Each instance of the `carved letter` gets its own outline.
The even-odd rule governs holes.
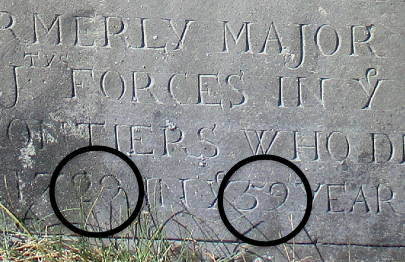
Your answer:
[[[364,204],[365,212],[370,212],[369,206],[368,206],[367,202],[363,189],[363,185],[361,185],[354,201],[351,208],[350,208],[349,212],[353,212],[354,210],[355,205],[360,203]]]
[[[121,75],[118,72],[114,71],[107,71],[101,75],[100,86],[102,92],[104,96],[109,97],[114,96],[116,100],[120,100],[123,96],[125,92],[125,82]],[[107,85],[111,91],[107,92],[106,87]],[[113,76],[117,76],[114,79]],[[111,77],[109,76],[112,75]]]
[[[260,53],[265,54],[267,54],[267,48],[268,42],[275,42],[277,46],[278,52],[281,53],[282,51],[282,45],[277,31],[275,27],[273,22],[272,22],[268,30],[267,36],[261,51],[260,52]],[[272,35],[274,36],[271,36]]]
[[[182,34],[179,34],[175,27],[175,26],[172,20],[169,21],[172,28],[179,40],[177,44],[177,45],[174,50],[176,50],[183,49],[184,45],[184,40],[187,33],[189,29],[189,26],[196,21],[190,20],[186,20],[185,23],[184,27],[181,33]]]
[[[91,77],[92,80],[94,80],[93,70],[91,69],[73,69],[72,67],[71,71],[72,79],[72,94],[71,98],[76,98],[77,94],[77,87],[82,88],[84,88],[85,85],[84,84],[85,81],[83,77],[83,73],[86,73],[86,75]],[[79,80],[77,79],[78,77],[79,79]]]
[[[8,21],[3,25],[0,25],[0,30],[8,30],[12,32],[11,29],[14,25],[14,21],[15,21],[11,14],[11,13],[4,11],[0,11],[0,18],[4,17],[4,16],[8,17]],[[0,20],[3,21],[5,20]]]
[[[279,77],[279,96],[278,107],[304,107],[304,105],[310,105],[314,103],[309,100],[310,96],[303,94],[303,90],[307,89],[315,99],[312,99],[318,102],[314,105],[319,105],[325,108],[324,99],[324,87],[325,81],[330,80],[329,78],[319,78],[319,82],[313,83],[314,81],[307,83],[310,80],[316,80],[314,79],[309,79],[302,77],[291,78],[289,77]],[[295,83],[290,82],[295,81],[297,84],[297,88],[291,86]],[[292,83],[291,84],[286,87],[285,81]],[[311,84],[315,86],[314,88],[310,88]],[[304,100],[303,97],[308,97]]]
[[[154,155],[154,150],[152,149],[145,149],[145,137],[143,137],[141,133],[143,133],[142,130],[146,130],[150,133],[154,133],[152,131],[152,127],[150,126],[131,126],[131,136],[132,138],[130,154],[133,155]],[[141,147],[144,149],[139,149],[139,147]]]
[[[7,21],[4,25],[0,25],[0,30],[3,30],[8,31],[12,34],[14,38],[18,39],[13,30],[12,29],[15,23],[15,20],[11,14],[11,13],[4,11],[0,11],[0,17],[1,21]],[[5,17],[9,17],[7,18],[9,19],[3,20],[4,15]]]
[[[159,104],[163,104],[151,91],[152,87],[156,86],[155,85],[155,81],[154,79],[149,73],[145,72],[132,72],[133,74],[133,85],[132,102],[137,103],[141,102],[140,101],[138,91],[143,91],[147,92],[144,95],[145,99],[152,99],[154,103],[155,102]]]
[[[198,83],[199,91],[198,104],[209,105],[215,106],[216,105],[221,105],[221,100],[219,96],[218,95],[220,87],[220,85],[218,75],[214,74],[199,74],[198,77]]]
[[[7,128],[7,135],[9,139],[9,140],[16,148],[20,148],[25,147],[28,145],[31,140],[31,131],[27,123],[23,120],[17,119],[13,119],[9,124]]]
[[[336,210],[334,207],[333,203],[334,203],[338,202],[338,198],[331,195],[331,190],[335,188],[336,189],[340,188],[339,192],[340,191],[345,192],[346,189],[345,184],[328,184],[327,187],[327,193],[328,203],[327,212],[344,212],[344,209],[342,208]]]
[[[105,35],[105,42],[104,47],[111,47],[110,41],[111,43],[111,37],[116,36],[121,36],[121,38],[125,44],[125,40],[122,35],[125,31],[125,25],[121,18],[119,17],[104,17]],[[114,20],[118,21],[119,25],[118,27],[116,26],[111,26],[111,20]],[[112,28],[119,28],[117,29],[112,32]]]
[[[374,38],[374,29],[373,25],[368,25],[370,26],[351,26],[351,51],[350,55],[353,56],[358,56],[358,54],[356,52],[356,45],[362,44],[366,44],[370,52],[377,56],[376,52],[373,49],[370,44],[370,43]],[[361,29],[366,30],[366,32],[368,36],[366,39],[362,40],[357,40],[356,37],[356,29]]]
[[[316,32],[315,37],[315,43],[322,55],[328,56],[332,56],[337,53],[340,47],[340,41],[338,32],[332,26],[325,24],[321,26],[320,26]],[[330,29],[334,31],[333,32],[335,40],[334,47],[332,44],[331,49],[329,45],[328,48],[330,51],[326,53],[325,50],[325,49],[321,44],[321,35],[324,30],[327,30],[327,28],[332,28]],[[330,35],[326,36],[328,37],[324,37],[327,39],[331,39]]]
[[[34,13],[33,24],[34,32],[33,43],[39,43],[39,35],[41,31],[38,31],[38,28],[41,28],[44,33],[45,31],[45,36],[48,36],[53,27],[56,25],[57,40],[56,42],[57,46],[62,44],[62,37],[61,24],[60,15],[56,14],[50,26],[48,27],[45,26],[44,23],[38,14]],[[39,21],[39,25],[38,27],[38,23]]]
[[[272,146],[278,137],[279,133],[279,131],[257,130],[242,130],[244,133],[249,145],[251,150],[254,155],[263,154],[268,154]],[[258,142],[255,144],[253,143],[250,135],[248,135],[252,133],[256,134],[254,139]],[[269,137],[268,136],[269,133],[272,133],[273,135]],[[264,144],[266,142],[267,146]]]
[[[148,42],[148,34],[146,28],[146,21],[150,19],[146,18],[141,18],[141,27],[142,39],[142,43],[140,48],[147,49],[164,50],[166,47],[166,42],[164,45],[156,46],[150,46]]]
[[[198,79],[196,75],[190,74],[186,72],[182,74],[173,74],[170,78],[168,85],[168,91],[169,95],[174,99],[177,104],[197,104],[199,96]],[[193,89],[189,88],[193,86]]]
[[[34,58],[34,57],[38,58],[39,57],[38,53],[24,53],[24,58],[29,57],[30,63],[29,67],[35,67]]]
[[[75,29],[76,35],[76,37],[74,45],[76,46],[85,47],[93,47],[95,46],[95,42],[94,38],[91,42],[92,43],[83,43],[82,34],[86,35],[88,35],[82,32],[81,33],[81,28],[82,24],[86,19],[88,24],[94,22],[94,18],[90,17],[83,17],[77,16],[75,17],[76,25]]]
[[[215,126],[215,123],[213,128],[209,128],[205,127],[199,129],[197,133],[199,139],[197,148],[199,148],[200,149],[197,154],[194,154],[191,156],[196,157],[202,159],[202,160],[217,157],[219,153],[219,148],[208,138],[210,134],[215,135],[216,124]]]
[[[307,139],[302,135],[300,135],[299,131],[294,131],[294,145],[295,151],[294,149],[295,155],[294,160],[300,160],[299,153],[304,149],[314,149],[314,153],[312,158],[310,159],[314,161],[315,161],[319,160],[318,135],[319,132],[315,131],[313,132],[314,134],[314,140],[313,145],[309,145],[305,143]]]
[[[383,203],[387,204],[391,209],[394,213],[395,211],[395,210],[392,205],[392,203],[391,203],[394,198],[394,194],[395,195],[393,191],[390,187],[381,185],[382,184],[378,184],[377,188],[376,186],[377,194],[377,208],[376,213],[380,213],[382,208],[381,205]],[[384,195],[387,197],[383,197],[386,199],[382,199],[381,195],[384,193],[389,193]]]
[[[228,35],[230,35],[235,44],[236,47],[242,37],[244,31],[245,34],[245,50],[243,50],[247,53],[251,53],[250,46],[250,27],[251,23],[249,22],[244,22],[239,31],[236,35],[233,30],[229,27],[228,22],[229,21],[223,21],[224,29],[223,35],[224,39],[223,44],[223,52],[229,52],[228,43]]]
[[[346,159],[348,157],[350,150],[350,146],[346,136],[341,132],[335,131],[329,134],[327,139],[326,146],[328,154],[334,159],[338,161],[342,161]]]
[[[232,92],[232,94],[229,94],[229,101],[230,107],[231,109],[245,104],[246,102],[247,104],[247,96],[244,92],[240,90],[242,88],[240,87],[238,88],[234,86],[238,83],[241,85],[243,82],[243,73],[240,75],[229,75],[226,79],[226,84],[229,85],[230,89]],[[235,99],[235,102],[233,99],[233,95],[238,97],[238,100]],[[235,79],[236,83],[233,83],[232,79]]]
[[[1,81],[3,82],[0,86],[0,103],[1,107],[9,109],[15,107],[18,101],[19,93],[18,72],[18,67],[13,65],[12,70],[12,79],[14,83],[10,83],[7,81]],[[10,79],[10,74],[8,71],[7,76],[1,78],[3,79]],[[10,70],[9,67],[4,67],[4,69]],[[6,86],[4,85],[9,84]]]
[[[385,163],[391,160],[394,154],[394,150],[393,145],[387,134],[381,133],[371,133],[372,141],[372,162],[377,163]]]
[[[305,57],[305,49],[306,45],[305,36],[305,31],[304,29],[307,24],[299,24],[300,32],[300,58],[298,63],[297,66],[293,67],[287,67],[290,69],[297,69],[304,65]],[[288,60],[285,64],[289,63],[293,60],[295,60],[296,55],[291,55],[291,58],[289,62]]]
[[[374,85],[374,87],[372,83],[370,78],[375,77],[379,74],[375,68],[369,68],[366,72],[366,77],[363,79],[354,79],[354,80],[358,81],[364,91],[368,96],[368,100],[364,107],[361,109],[371,109],[371,103],[372,103],[377,92],[380,86],[383,81],[386,81],[386,79],[377,79],[377,80]]]
[[[172,157],[171,153],[174,153],[176,147],[180,145],[184,138],[183,132],[178,128],[176,127],[166,127],[163,129],[164,133],[164,135],[163,156]],[[183,147],[184,153],[185,151]],[[174,137],[171,139],[169,138]],[[177,135],[174,134],[177,133]]]

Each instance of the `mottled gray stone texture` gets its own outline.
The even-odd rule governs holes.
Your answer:
[[[405,157],[404,22],[405,2],[398,0],[309,1],[225,0],[191,1],[94,1],[0,1],[0,201],[28,224],[42,218],[41,227],[51,232],[73,233],[60,224],[50,205],[49,186],[51,175],[60,161],[72,151],[88,145],[103,145],[122,151],[136,164],[143,178],[146,192],[141,215],[152,214],[157,224],[165,223],[167,238],[176,239],[187,237],[210,242],[212,253],[225,254],[242,245],[225,227],[219,215],[216,195],[223,177],[236,163],[252,155],[269,154],[283,157],[297,165],[305,173],[313,192],[313,209],[308,223],[295,239],[296,258],[310,257],[310,261],[397,261],[405,256],[405,210],[404,193]],[[299,224],[306,209],[306,194],[301,180],[293,171],[277,162],[261,161],[244,166],[233,175],[225,192],[225,211],[233,226],[240,232],[256,240],[273,240],[286,235]],[[123,161],[108,153],[92,152],[73,159],[61,172],[56,187],[56,199],[69,222],[95,232],[104,231],[118,226],[135,207],[139,191],[134,174]],[[284,246],[272,247],[249,247],[266,261],[288,261]],[[135,233],[128,229],[122,233],[133,237]]]

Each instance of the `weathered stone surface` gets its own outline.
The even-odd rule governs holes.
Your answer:
[[[404,192],[405,132],[403,115],[405,94],[402,87],[404,66],[403,41],[405,4],[398,0],[372,1],[222,1],[183,2],[133,1],[32,1],[23,4],[0,0],[0,116],[0,200],[27,222],[42,219],[42,227],[68,233],[54,216],[49,200],[49,185],[51,174],[60,161],[72,151],[87,145],[106,145],[127,154],[135,163],[143,176],[146,192],[144,210],[156,215],[156,222],[165,223],[168,238],[192,237],[199,240],[227,242],[213,245],[221,255],[231,250],[237,239],[226,229],[219,216],[216,197],[223,175],[240,160],[256,154],[274,154],[290,160],[304,171],[313,191],[313,209],[306,227],[296,238],[296,251],[315,260],[346,261],[352,259],[391,261],[404,257]],[[273,175],[266,163],[261,167],[248,166],[235,175],[226,193],[236,210],[228,206],[229,216],[235,219],[235,227],[256,240],[274,239],[280,231],[283,235],[299,223],[305,209],[305,193],[288,169]],[[116,226],[118,212],[136,205],[137,185],[127,168],[105,154],[92,160],[73,162],[57,188],[57,197],[64,209],[80,207],[80,189],[89,188],[86,211],[97,211],[106,228]],[[287,259],[283,247],[273,248],[254,248],[256,253]],[[237,214],[242,214],[254,224],[261,223],[266,238],[239,219]],[[73,212],[66,217],[73,220],[80,215]]]

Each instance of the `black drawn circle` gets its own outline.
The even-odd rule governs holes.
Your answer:
[[[90,237],[100,237],[98,238],[107,237],[116,234],[123,230],[131,224],[135,219],[139,213],[142,207],[144,195],[145,195],[144,188],[143,180],[141,175],[138,169],[131,159],[121,152],[115,149],[109,147],[103,146],[87,146],[74,151],[65,157],[58,165],[53,173],[50,183],[50,199],[51,205],[56,215],[61,222],[68,228],[72,231],[83,236]],[[100,151],[110,153],[120,158],[127,163],[134,173],[137,179],[139,191],[139,194],[137,204],[134,210],[127,220],[123,223],[117,227],[110,230],[105,231],[101,232],[92,232],[86,231],[76,227],[72,224],[63,216],[58,207],[56,201],[55,193],[56,181],[59,174],[63,167],[71,160],[75,157],[81,154],[93,151]]]
[[[224,177],[220,185],[218,193],[218,209],[222,220],[225,225],[232,234],[239,239],[247,243],[257,246],[273,246],[281,244],[286,242],[294,237],[303,229],[305,225],[308,221],[312,210],[312,193],[309,182],[301,170],[294,164],[286,159],[278,156],[272,155],[255,155],[242,160],[232,167]],[[261,241],[252,239],[247,237],[240,233],[232,226],[225,213],[223,200],[224,196],[224,192],[230,178],[238,169],[247,164],[259,160],[270,160],[278,162],[283,164],[287,166],[293,170],[300,178],[304,185],[307,197],[307,206],[303,217],[301,221],[297,227],[291,232],[287,235],[278,239],[269,241]]]

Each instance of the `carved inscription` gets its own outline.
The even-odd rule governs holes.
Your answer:
[[[175,56],[201,51],[209,57],[214,55],[220,57],[238,54],[242,57],[246,55],[271,56],[266,63],[273,63],[276,70],[272,76],[277,80],[271,84],[269,96],[279,98],[257,106],[285,108],[309,108],[330,109],[334,108],[336,101],[328,99],[335,94],[333,86],[346,81],[354,81],[352,88],[360,88],[363,93],[351,90],[353,100],[359,101],[353,108],[368,110],[373,108],[382,92],[391,92],[387,85],[394,81],[375,65],[364,68],[365,74],[347,78],[331,75],[301,74],[298,69],[305,68],[309,60],[319,57],[330,58],[337,56],[344,56],[349,59],[382,57],[375,43],[378,26],[373,24],[340,26],[329,24],[296,23],[283,26],[276,21],[266,23],[260,22],[201,21],[194,19],[181,20],[142,17],[126,18],[118,16],[84,15],[75,15],[31,13],[26,21],[21,19],[21,15],[2,10],[1,17],[0,31],[6,37],[23,42],[21,57],[15,63],[4,68],[10,71],[5,78],[14,80],[12,85],[9,80],[0,93],[0,107],[10,109],[17,105],[21,87],[28,83],[20,83],[25,76],[20,73],[20,67],[27,67],[33,70],[41,68],[65,68],[71,71],[71,86],[62,86],[71,95],[58,97],[61,101],[66,98],[83,101],[92,93],[99,102],[114,101],[129,104],[190,105],[219,108],[225,111],[244,108],[257,103],[257,95],[251,89],[257,76],[247,69],[239,69],[224,73],[217,69],[193,72],[188,70],[163,73],[137,66],[120,68],[102,68],[97,64],[78,63],[75,52],[47,50],[43,46],[67,47],[80,52],[92,52],[99,49],[107,51],[122,49],[131,56],[150,51],[152,56],[159,55],[165,60],[170,53]],[[201,36],[203,27],[207,27],[218,36],[205,46],[198,46],[205,44],[193,42],[193,37]],[[30,39],[24,39],[25,35],[17,34],[24,25],[33,31]],[[116,66],[125,60],[115,62]],[[315,57],[309,52],[316,52]]]
[[[309,222],[306,233],[339,245],[352,240],[342,239],[341,233],[331,236],[323,231],[345,223],[367,221],[367,227],[375,230],[369,240],[354,236],[351,243],[373,245],[387,244],[374,236],[402,231],[396,225],[403,224],[403,192],[401,179],[405,162],[405,130],[401,123],[404,96],[399,63],[404,58],[386,43],[400,42],[400,29],[383,16],[348,19],[329,19],[327,10],[319,6],[317,13],[310,17],[290,15],[286,20],[279,15],[254,18],[244,15],[228,17],[180,16],[173,17],[156,14],[141,7],[129,17],[123,10],[110,12],[77,10],[66,12],[34,10],[22,13],[16,10],[0,10],[0,51],[2,60],[0,70],[0,173],[0,200],[22,219],[35,221],[49,216],[49,180],[56,165],[67,154],[82,146],[105,145],[121,151],[137,164],[144,178],[146,207],[155,211],[169,223],[179,223],[186,232],[188,227],[201,231],[198,239],[236,241],[220,228],[209,236],[201,227],[219,222],[217,193],[223,177],[232,165],[249,156],[267,154],[284,157],[300,167],[308,178],[312,189],[314,219]],[[65,191],[60,192],[61,207],[71,211],[69,218],[76,223],[85,223],[91,231],[114,228],[127,218],[134,206],[133,194],[136,190],[122,172],[83,170],[61,174],[58,183]],[[228,205],[247,228],[243,233],[247,236],[256,229],[263,229],[266,222],[256,214],[265,214],[267,221],[274,221],[281,214],[297,215],[306,193],[302,183],[288,175],[288,181],[267,176],[262,180],[248,172],[230,182],[226,191]],[[375,1],[387,7],[390,1]],[[378,221],[393,221],[385,227]],[[57,223],[49,219],[45,226]],[[366,227],[359,224],[360,232]]]
[[[32,146],[44,151],[59,141],[66,143],[79,139],[87,145],[96,145],[103,141],[110,141],[107,145],[132,156],[159,157],[170,158],[176,156],[187,156],[193,158],[213,159],[219,156],[221,152],[220,142],[226,132],[218,128],[219,124],[212,124],[200,127],[191,128],[168,121],[159,125],[149,123],[135,124],[117,124],[105,121],[101,122],[54,122],[43,120],[29,120],[16,118],[4,123],[0,132],[0,150],[12,149],[19,150]],[[353,134],[344,130],[317,131],[297,130],[257,129],[242,128],[232,138],[241,143],[252,155],[267,154],[280,154],[289,160],[298,161],[311,161],[315,162],[330,161],[340,162],[360,157],[365,163],[374,164],[388,163],[393,164],[403,164],[405,160],[405,132],[386,133],[374,132]]]
[[[201,21],[194,19],[188,19],[180,21],[168,18],[134,17],[129,18],[117,16],[99,15],[77,15],[69,16],[62,14],[53,14],[55,15],[37,13],[27,14],[27,20],[22,20],[20,14],[14,14],[6,11],[2,11],[1,29],[12,34],[15,38],[22,39],[27,36],[15,34],[14,27],[27,26],[32,29],[32,38],[24,40],[33,44],[48,44],[58,46],[62,45],[73,46],[80,48],[104,48],[108,49],[122,47],[132,50],[153,51],[180,51],[191,48],[188,44],[193,36],[199,34],[202,26],[207,24],[220,34],[216,44],[218,53],[238,52],[262,55],[276,54],[281,55],[286,51],[290,56],[286,61],[286,67],[292,69],[301,68],[305,63],[308,45],[314,45],[322,56],[331,56],[344,52],[349,56],[371,55],[378,56],[377,51],[373,44],[376,27],[371,24],[356,24],[340,27],[330,24],[315,24],[297,23],[289,25],[295,41],[299,46],[293,53],[289,53],[290,48],[285,43],[282,27],[276,20],[268,23],[247,21],[236,22],[224,21]],[[341,42],[346,42],[349,48],[343,51]],[[344,37],[341,31],[345,31]]]
[[[351,137],[343,131],[335,131],[327,132],[315,131],[309,132],[305,131],[269,130],[264,130],[242,129],[241,131],[252,154],[256,155],[263,154],[272,154],[276,153],[281,154],[288,159],[298,161],[302,161],[303,156],[306,161],[343,161],[353,158],[359,158],[369,164],[379,164],[383,163],[400,164],[404,164],[404,144],[403,139],[404,135],[398,135],[382,133],[372,133],[361,135],[361,137]],[[360,139],[363,144],[355,143],[356,139]]]

